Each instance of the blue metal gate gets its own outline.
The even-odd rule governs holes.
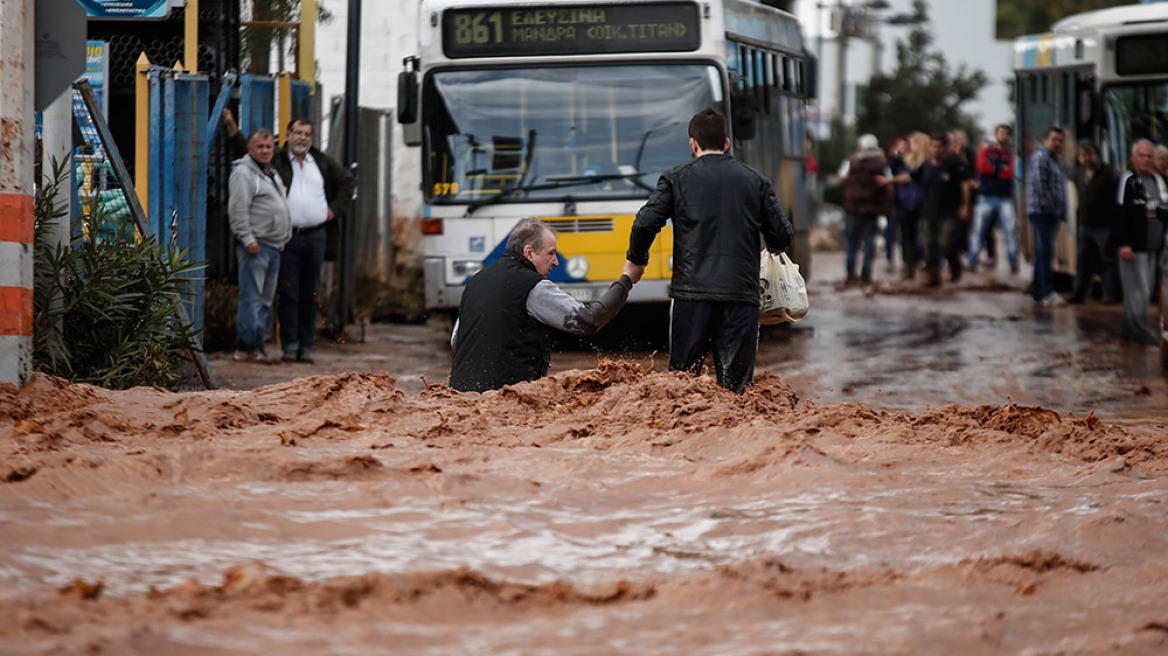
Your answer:
[[[189,261],[206,262],[206,245],[205,241],[208,141],[209,85],[207,76],[180,72],[153,66],[148,73],[150,89],[150,170],[149,201],[146,209],[152,229],[159,243],[170,249],[184,251]],[[195,328],[201,331],[203,324],[203,295],[204,279],[201,272],[191,274],[184,297],[188,314]]]

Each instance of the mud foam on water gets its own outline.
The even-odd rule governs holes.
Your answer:
[[[710,378],[648,371],[638,364],[605,360],[596,369],[568,371],[487,394],[460,394],[438,384],[407,396],[384,374],[316,376],[251,390],[174,393],[142,388],[119,392],[38,376],[22,389],[0,389],[0,653],[432,654],[1161,653],[1168,647],[1168,429],[1161,425],[1124,427],[1026,405],[945,406],[919,414],[881,410],[858,403],[817,404],[800,400],[780,378],[764,372],[741,397],[719,389]]]

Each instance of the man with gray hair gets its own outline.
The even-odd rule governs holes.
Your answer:
[[[1133,143],[1130,156],[1132,169],[1120,176],[1118,198],[1119,209],[1114,241],[1117,245],[1118,265],[1124,300],[1124,306],[1121,327],[1121,338],[1139,344],[1158,344],[1161,340],[1148,327],[1148,309],[1158,253],[1164,239],[1165,205],[1168,201],[1168,188],[1163,178],[1154,171],[1154,146],[1149,140],[1142,139]]]
[[[522,221],[512,230],[503,255],[472,278],[465,288],[451,339],[454,358],[449,385],[455,390],[482,392],[545,376],[549,369],[553,328],[575,334],[593,334],[607,324],[625,304],[628,293],[641,276],[641,269],[626,261],[623,273],[597,301],[580,303],[546,277],[558,263],[556,234],[550,227],[535,218]]]
[[[237,348],[233,359],[248,362],[268,362],[264,349],[266,323],[271,313],[277,284],[281,252],[293,234],[284,185],[272,164],[274,149],[274,136],[268,129],[256,129],[247,140],[247,154],[235,161],[229,181],[228,215],[231,229],[236,239],[235,249],[239,276],[239,300],[237,320]]]

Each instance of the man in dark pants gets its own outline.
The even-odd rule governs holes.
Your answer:
[[[547,374],[550,362],[552,328],[575,334],[593,334],[608,323],[625,304],[628,292],[641,276],[636,267],[626,263],[623,273],[597,301],[582,304],[545,277],[558,264],[556,235],[552,229],[538,220],[528,219],[520,222],[511,232],[503,256],[472,277],[464,291],[451,340],[454,356],[449,386],[458,391],[485,392],[511,384],[538,379]]]
[[[1100,160],[1097,147],[1089,140],[1082,140],[1079,144],[1078,158],[1080,165],[1075,177],[1079,200],[1077,214],[1078,235],[1077,242],[1077,268],[1073,293],[1068,300],[1072,303],[1084,302],[1094,274],[1101,275],[1103,293],[1112,300],[1119,297],[1114,248],[1109,248],[1114,217],[1118,175],[1114,168]]]
[[[1034,266],[1031,293],[1036,304],[1048,306],[1062,306],[1067,302],[1054,290],[1053,275],[1054,248],[1059,224],[1066,219],[1066,178],[1059,158],[1065,141],[1064,131],[1060,127],[1050,126],[1040,148],[1036,149],[1029,161],[1026,178],[1027,208],[1029,219],[1034,229]]]
[[[304,117],[292,120],[288,127],[286,149],[278,151],[273,159],[273,165],[284,182],[293,229],[291,239],[285,247],[280,264],[278,288],[279,335],[283,351],[283,360],[311,363],[311,348],[315,339],[321,269],[325,256],[328,222],[342,218],[352,202],[355,186],[354,178],[347,169],[312,145],[313,124]]]
[[[898,175],[893,181],[902,182],[915,181],[923,187],[925,196],[922,214],[924,221],[924,245],[927,279],[926,286],[936,287],[941,285],[940,263],[943,254],[949,265],[951,281],[958,282],[962,275],[962,255],[964,243],[964,226],[970,219],[971,186],[969,180],[969,169],[961,158],[949,151],[948,134],[941,132],[931,136],[931,158],[923,162],[915,171]]]
[[[715,109],[706,109],[696,114],[689,123],[689,141],[694,160],[664,173],[644,207],[639,211],[631,230],[627,261],[642,273],[649,259],[649,249],[661,228],[672,218],[674,234],[669,370],[700,374],[706,355],[712,350],[718,385],[741,394],[752,379],[758,343],[760,236],[770,251],[778,252],[792,243],[794,233],[769,179],[726,154],[730,144],[723,115]]]

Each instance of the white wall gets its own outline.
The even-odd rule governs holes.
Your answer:
[[[419,0],[363,0],[362,8],[358,102],[361,106],[396,110],[397,75],[402,69],[402,59],[416,52]],[[344,94],[347,44],[348,1],[344,0],[321,0],[335,18],[328,24],[318,24],[316,39],[317,76],[323,87],[325,112],[329,112],[330,98]],[[395,121],[393,139],[393,202],[395,227],[405,220],[417,220],[421,214],[420,171],[420,155],[417,148],[408,148],[402,144],[401,128]]]

